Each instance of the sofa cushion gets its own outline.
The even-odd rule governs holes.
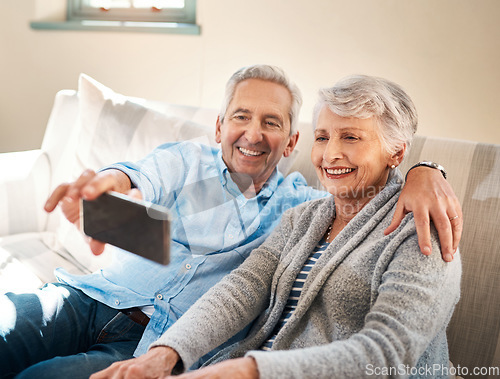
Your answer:
[[[68,271],[75,274],[84,274],[89,272],[87,268],[68,254],[62,247],[54,248],[55,233],[51,232],[45,232],[41,233],[21,233],[10,236],[0,238],[0,288],[0,293],[9,292],[19,292],[30,291],[46,283],[55,281],[54,271],[54,267],[63,267]]]

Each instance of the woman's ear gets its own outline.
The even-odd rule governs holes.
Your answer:
[[[391,164],[397,167],[402,161],[404,157],[407,147],[406,143],[404,143],[395,154],[392,155],[390,160]]]

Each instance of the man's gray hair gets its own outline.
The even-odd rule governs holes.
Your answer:
[[[241,82],[248,79],[258,79],[272,82],[283,86],[289,91],[292,98],[292,103],[289,112],[290,125],[291,127],[290,136],[296,133],[298,125],[298,117],[301,105],[302,105],[302,97],[299,88],[292,82],[281,68],[275,66],[259,64],[241,68],[234,73],[226,84],[225,99],[219,114],[220,121],[223,122],[228,107],[234,97],[237,85]]]
[[[326,105],[334,113],[342,117],[352,117],[362,119],[374,117],[379,125],[383,144],[387,152],[394,154],[400,150],[404,143],[409,148],[414,134],[417,129],[418,119],[416,109],[413,102],[401,86],[386,79],[363,75],[353,75],[340,80],[332,87],[319,90],[319,100],[314,108],[313,125],[315,129],[321,109]]]

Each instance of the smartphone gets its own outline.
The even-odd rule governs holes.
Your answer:
[[[82,228],[84,233],[94,239],[113,245],[130,252],[164,265],[168,265],[170,258],[170,227],[171,217],[168,209],[142,200],[137,200],[123,194],[111,191],[103,194],[95,200],[89,201],[82,199],[81,209],[82,213]]]

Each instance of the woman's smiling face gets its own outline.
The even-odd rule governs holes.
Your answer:
[[[340,199],[344,199],[348,201],[365,199],[369,200],[375,196],[385,184],[387,180],[390,166],[394,163],[389,153],[384,150],[377,121],[373,118],[362,119],[347,117],[342,117],[332,112],[328,107],[324,106],[319,114],[314,134],[314,140],[311,157],[319,179],[328,192]]]

